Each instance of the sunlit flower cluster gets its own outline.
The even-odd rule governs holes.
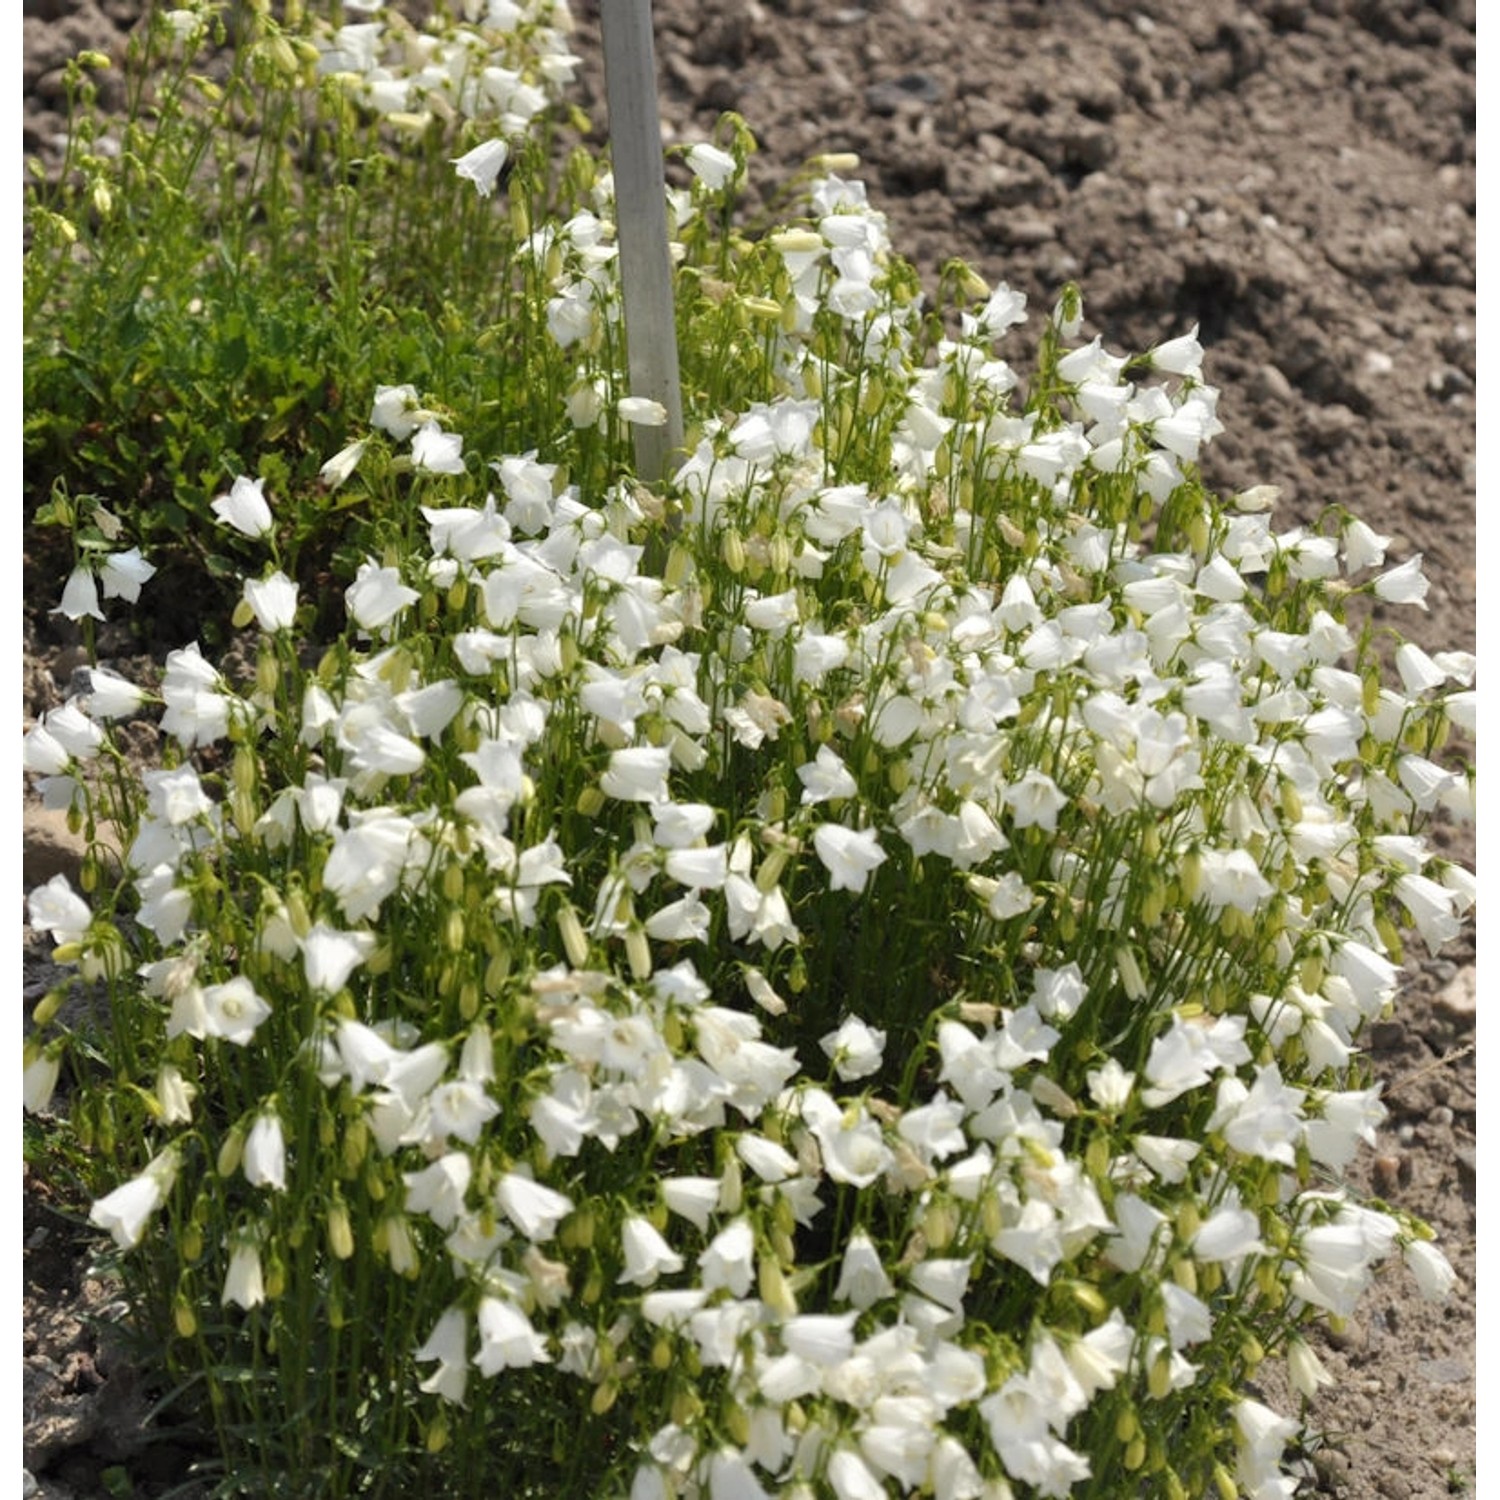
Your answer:
[[[360,103],[415,134],[435,120],[472,122],[497,133],[466,153],[461,169],[487,195],[506,157],[507,143],[525,135],[572,80],[580,61],[566,46],[573,22],[565,0],[464,0],[458,18],[416,29],[395,6],[360,7],[366,17],[334,27],[324,23],[311,36],[318,50],[317,73],[340,82]]]
[[[1280,1455],[1295,1426],[1244,1393],[1260,1359],[1280,1355],[1306,1395],[1326,1378],[1299,1330],[1326,1313],[1347,1318],[1383,1260],[1400,1253],[1427,1294],[1445,1293],[1453,1273],[1416,1223],[1360,1204],[1338,1180],[1384,1116],[1378,1090],[1350,1083],[1362,1029],[1397,1001],[1401,929],[1435,948],[1459,934],[1475,883],[1422,835],[1430,815],[1471,816],[1473,779],[1441,757],[1448,730],[1474,731],[1473,657],[1400,645],[1391,674],[1345,614],[1351,597],[1421,604],[1420,559],[1386,567],[1387,540],[1339,511],[1319,531],[1275,529],[1273,493],[1212,498],[1192,466],[1221,427],[1195,331],[1132,358],[1075,339],[1082,308],[1071,289],[1042,333],[1034,404],[995,346],[1027,317],[1017,292],[983,287],[930,350],[921,303],[860,183],[831,171],[811,185],[808,220],[766,241],[773,398],[707,414],[665,501],[625,481],[591,494],[535,450],[474,466],[411,385],[377,387],[366,440],[329,461],[337,483],[357,483],[369,445],[409,445],[414,483],[449,483],[418,552],[366,559],[346,587],[347,634],[310,668],[289,641],[297,590],[279,572],[245,591],[263,667],[241,693],[190,646],[167,660],[162,725],[184,757],[140,786],[119,903],[97,910],[57,880],[30,895],[30,920],[68,962],[121,950],[126,909],[146,935],[131,964],[149,1010],[130,1084],[149,1100],[142,1172],[95,1204],[94,1221],[130,1248],[166,1213],[176,1234],[219,1235],[188,1260],[198,1293],[290,1335],[289,1264],[334,1286],[350,1258],[397,1283],[432,1439],[502,1397],[509,1371],[552,1369],[626,1435],[609,1480],[637,1500],[933,1494],[947,1500],[1117,1492],[1287,1494]],[[615,385],[600,361],[600,313],[617,302],[605,177],[591,208],[530,233],[574,432],[599,424]],[[527,113],[530,85],[463,42],[400,32],[404,71],[379,61],[392,34],[364,21],[340,29],[323,67],[357,76],[381,108]],[[96,673],[94,692],[31,730],[25,759],[54,805],[87,800],[86,765],[137,701]],[[214,508],[249,538],[271,530],[266,497],[246,479]],[[519,5],[491,3],[482,27],[546,36]],[[52,1052],[29,1060],[27,1105],[41,1108],[58,1072]],[[722,152],[689,159],[709,189],[729,179]]]

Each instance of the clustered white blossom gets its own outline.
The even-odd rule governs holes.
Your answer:
[[[1358,1204],[1336,1181],[1384,1116],[1378,1089],[1345,1086],[1362,1028],[1397,997],[1396,926],[1413,925],[1431,948],[1457,935],[1475,886],[1418,831],[1428,813],[1472,814],[1472,781],[1435,759],[1445,726],[1474,730],[1473,657],[1402,646],[1389,687],[1331,606],[1349,590],[1420,603],[1418,560],[1382,571],[1386,541],[1351,519],[1332,532],[1278,531],[1263,491],[1218,506],[1192,485],[1190,467],[1221,426],[1191,333],[1133,360],[1062,340],[1081,314],[1065,307],[1049,332],[1063,403],[1022,413],[996,341],[1025,318],[1024,298],[1002,286],[923,362],[920,302],[893,295],[887,229],[858,182],[830,174],[812,186],[810,222],[772,237],[785,309],[774,354],[784,395],[705,424],[676,481],[686,523],[664,570],[646,565],[650,516],[629,484],[591,502],[536,452],[499,457],[482,501],[425,509],[427,556],[365,563],[345,594],[350,621],[374,641],[301,681],[292,721],[278,726],[304,773],[269,786],[265,684],[241,696],[191,647],[167,661],[163,726],[185,753],[222,746],[247,768],[237,802],[216,800],[190,762],[152,774],[125,866],[158,956],[140,970],[167,1037],[254,1051],[276,1035],[283,1082],[237,1121],[248,1212],[224,1244],[222,1302],[248,1309],[271,1299],[262,1263],[275,1231],[256,1209],[296,1176],[283,1116],[301,1068],[334,1098],[344,1150],[389,1164],[374,1221],[392,1272],[450,1284],[414,1352],[424,1393],[463,1407],[479,1377],[549,1364],[593,1387],[596,1412],[634,1382],[644,1399],[631,1499],[1062,1495],[1101,1472],[1076,1435],[1101,1410],[1127,1470],[1150,1464],[1151,1406],[1182,1415],[1245,1367],[1226,1306],[1350,1313],[1383,1259],[1400,1250],[1426,1293],[1444,1292],[1452,1272],[1407,1222]],[[495,110],[507,131],[539,109],[543,92],[470,43],[400,32],[403,66],[384,64],[387,22],[343,26],[323,58],[382,110]],[[616,292],[605,180],[599,203],[528,245],[552,282],[547,326],[577,362],[573,423],[601,421],[610,393],[591,357]],[[116,701],[96,673],[97,699],[51,712],[27,735],[26,760],[53,804],[75,803]],[[463,476],[462,448],[406,385],[378,388],[368,441],[410,442],[416,471]],[[1289,1494],[1280,1455],[1296,1424],[1237,1395],[1232,1484],[1256,1500]],[[917,912],[937,925],[925,1012],[880,964],[842,976],[839,957]],[[139,1177],[95,1204],[94,1222],[136,1245],[182,1167],[170,1142]],[[87,903],[57,880],[30,896],[31,923],[84,960],[103,939]],[[216,947],[202,871],[256,868],[233,947]],[[268,637],[290,624],[296,593],[279,574],[246,598]],[[202,1110],[176,1067],[141,1081],[181,1127]],[[441,933],[444,965],[403,964],[399,947],[413,923]],[[220,515],[253,536],[268,528],[259,491],[237,489]],[[1309,1395],[1323,1372],[1300,1341],[1282,1350]],[[556,8],[492,2],[481,27]],[[26,1098],[39,1108],[57,1074],[37,1060]],[[859,472],[839,463],[862,440],[879,451]],[[725,164],[700,152],[693,169],[712,184]],[[329,460],[344,483],[364,449]]]

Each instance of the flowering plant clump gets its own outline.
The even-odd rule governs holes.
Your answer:
[[[687,151],[693,186],[673,193],[691,451],[659,492],[632,481],[609,174],[575,158],[573,212],[553,223],[494,222],[544,313],[556,420],[514,451],[473,454],[397,370],[369,392],[369,429],[326,467],[389,522],[385,540],[342,582],[346,627],[310,654],[297,632],[314,606],[277,563],[277,496],[237,481],[217,516],[268,553],[237,618],[255,633],[253,679],[234,683],[191,644],[168,657],[160,689],[166,764],[132,776],[111,741],[143,696],[106,673],[27,734],[26,762],[51,802],[121,829],[123,875],[91,859],[81,895],[59,878],[30,894],[30,923],[110,996],[105,1035],[38,1034],[27,1050],[26,1105],[44,1109],[66,1059],[76,1063],[73,1128],[121,1172],[91,1212],[116,1243],[137,1319],[160,1332],[172,1370],[201,1384],[228,1463],[227,1493],[386,1493],[419,1473],[436,1492],[707,1497],[1289,1496],[1282,1453],[1302,1424],[1251,1394],[1261,1362],[1280,1359],[1303,1398],[1327,1379],[1305,1336],[1319,1320],[1348,1317],[1382,1262],[1399,1254],[1431,1296],[1453,1278],[1424,1225],[1353,1196],[1341,1175],[1384,1112],[1358,1068],[1361,1030],[1396,1003],[1403,929],[1434,950],[1460,932],[1475,884],[1422,837],[1429,817],[1472,813],[1472,774],[1440,759],[1450,729],[1474,732],[1473,657],[1396,642],[1354,623],[1361,600],[1422,604],[1420,558],[1387,564],[1387,540],[1335,505],[1318,528],[1277,529],[1269,488],[1218,498],[1197,477],[1199,452],[1221,429],[1195,330],[1133,357],[1081,339],[1082,299],[1069,287],[1043,325],[1029,382],[998,352],[1028,320],[1024,297],[951,267],[936,319],[846,160],[825,160],[806,185],[804,217],[753,243],[726,229],[747,140]],[[387,98],[361,24],[340,30],[329,67]],[[470,97],[452,58],[425,49],[423,108]],[[469,152],[455,166],[480,195],[497,190],[494,158]]]

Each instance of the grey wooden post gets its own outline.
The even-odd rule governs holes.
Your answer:
[[[684,438],[671,268],[666,227],[665,183],[650,0],[601,0],[601,20],[631,395],[654,399],[667,410],[664,427],[635,426],[634,441],[637,475],[651,485],[670,475],[680,461]]]

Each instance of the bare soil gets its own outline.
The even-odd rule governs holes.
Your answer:
[[[1281,524],[1314,523],[1329,504],[1344,503],[1395,540],[1393,558],[1421,550],[1432,585],[1426,617],[1402,611],[1392,622],[1430,648],[1475,648],[1475,6],[1472,0],[868,0],[655,0],[655,22],[665,139],[705,139],[724,109],[739,111],[759,137],[751,194],[766,202],[808,156],[833,149],[858,152],[872,199],[889,215],[895,247],[918,264],[928,284],[954,255],[1047,308],[1066,279],[1084,287],[1088,325],[1116,349],[1138,349],[1199,324],[1227,430],[1208,453],[1209,481],[1225,489],[1279,485]],[[1440,956],[1410,962],[1399,1010],[1365,1039],[1390,1110],[1377,1147],[1350,1170],[1355,1184],[1430,1221],[1460,1276],[1449,1302],[1431,1307],[1398,1267],[1382,1278],[1347,1329],[1319,1350],[1335,1381],[1312,1411],[1327,1437],[1302,1460],[1302,1495],[1418,1500],[1476,1492],[1474,941],[1471,933]],[[184,1437],[148,1428],[129,1360],[108,1342],[109,1286],[89,1273],[95,1247],[70,1209],[33,1182],[25,1195],[25,1437],[34,1494],[59,1500],[109,1494],[162,1495],[191,1456]],[[141,0],[24,0],[25,155],[56,160],[63,59],[83,46],[118,52]],[[26,717],[60,702],[77,646],[64,627],[45,623],[27,636]],[[575,0],[585,105],[601,136],[606,120],[596,0]],[[1438,828],[1439,848],[1472,863],[1472,830]],[[30,951],[26,993],[46,988],[41,951]]]

